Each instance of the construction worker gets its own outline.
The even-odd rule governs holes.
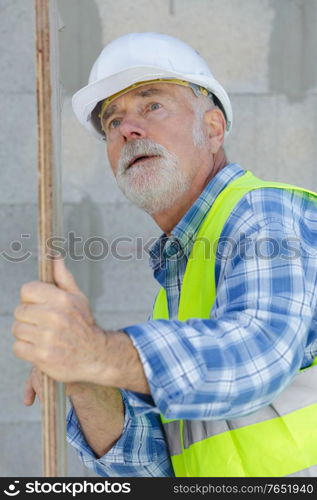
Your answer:
[[[155,278],[161,285],[150,320],[115,331],[102,330],[96,323],[86,298],[60,258],[55,261],[55,285],[38,282],[26,283],[21,290],[21,304],[17,306],[12,330],[15,337],[14,353],[34,365],[26,386],[25,404],[32,404],[37,393],[41,397],[38,370],[65,384],[72,405],[68,418],[68,440],[77,450],[83,462],[101,476],[203,476],[207,477],[266,476],[317,476],[317,367],[314,363],[317,351],[317,195],[296,187],[263,181],[227,159],[223,143],[232,126],[232,110],[228,95],[197,52],[178,39],[158,33],[132,33],[118,38],[104,48],[92,68],[88,85],[73,95],[73,109],[78,119],[91,134],[104,141],[110,165],[119,186],[127,198],[150,214],[164,233],[151,248],[151,262]]]

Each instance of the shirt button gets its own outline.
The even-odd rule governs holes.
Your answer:
[[[172,242],[171,240],[169,247],[168,245],[167,252],[168,256],[172,256],[177,254],[179,252],[181,247],[178,241],[173,240]]]

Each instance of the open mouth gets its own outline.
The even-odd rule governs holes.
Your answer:
[[[159,157],[158,155],[140,155],[138,156],[133,158],[129,163],[127,167],[127,169],[128,169],[133,166],[142,162],[146,161],[146,160]]]

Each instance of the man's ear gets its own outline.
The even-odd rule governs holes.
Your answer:
[[[207,135],[212,153],[214,154],[218,152],[224,141],[224,137],[226,128],[226,121],[222,111],[216,107],[205,112],[204,119],[206,127]]]

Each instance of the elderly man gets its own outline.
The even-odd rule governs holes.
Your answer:
[[[86,465],[103,476],[315,476],[317,472],[316,388],[317,368],[314,363],[317,350],[317,260],[316,195],[296,187],[262,181],[236,164],[228,162],[223,146],[224,138],[231,128],[232,114],[229,98],[199,55],[186,44],[170,36],[152,33],[139,33],[122,36],[104,49],[93,66],[88,86],[78,91],[73,98],[73,107],[78,118],[89,131],[105,141],[108,158],[119,187],[130,200],[148,212],[164,232],[150,251],[155,278],[161,285],[150,320],[115,331],[105,331],[95,323],[88,301],[61,260],[55,260],[55,286],[37,282],[27,283],[21,290],[21,304],[16,308],[13,329],[15,355],[35,364],[25,389],[25,404],[32,404],[36,393],[41,397],[37,369],[66,384],[72,407],[68,417],[68,438]]]

